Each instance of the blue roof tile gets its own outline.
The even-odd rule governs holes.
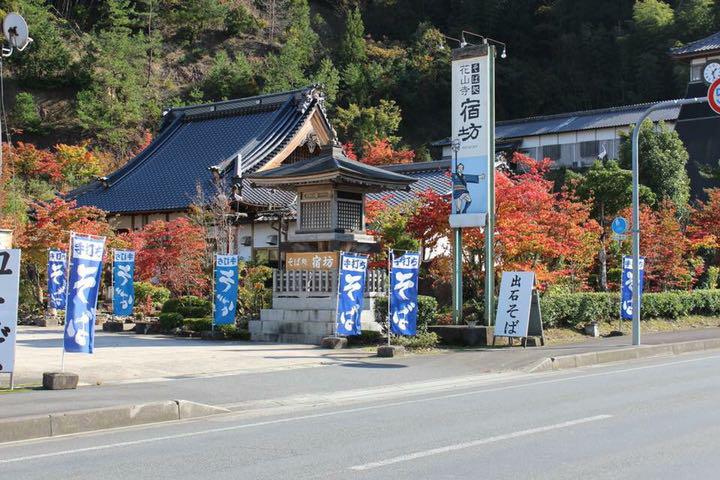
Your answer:
[[[720,50],[720,32],[717,32],[704,38],[670,50],[672,55],[678,57],[684,57],[698,55]]]

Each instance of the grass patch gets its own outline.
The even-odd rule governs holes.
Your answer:
[[[647,333],[668,332],[701,328],[720,327],[720,317],[701,316],[693,315],[672,320],[652,319],[642,321],[641,328],[643,333]],[[576,343],[586,341],[591,338],[583,333],[582,329],[577,330],[572,328],[567,327],[565,328],[551,328],[545,329],[545,333],[546,343],[550,345],[557,345],[571,343]],[[632,331],[632,321],[623,321],[621,330],[618,320],[611,322],[607,322],[603,321],[598,323],[601,336],[606,336],[612,331],[620,330],[626,335],[631,335]]]

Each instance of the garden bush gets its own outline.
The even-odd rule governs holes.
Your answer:
[[[176,312],[169,312],[165,313],[161,313],[159,316],[159,321],[161,329],[166,332],[183,326],[184,317],[180,314]]]
[[[208,331],[212,330],[212,318],[187,318],[182,322],[184,328],[191,331],[195,332],[199,332]]]
[[[418,308],[417,329],[418,333],[427,331],[427,326],[435,323],[438,315],[438,302],[434,297],[422,295],[418,295]],[[375,320],[382,325],[386,322],[388,311],[388,304],[387,297],[379,297],[375,299]]]
[[[152,303],[156,303],[163,304],[169,300],[170,296],[170,292],[167,288],[160,286],[156,286],[148,282],[134,282],[135,301],[135,305],[141,305],[146,303],[148,297],[150,297]]]
[[[392,342],[393,344],[403,346],[407,349],[410,350],[431,349],[436,347],[439,342],[439,336],[434,332],[418,332],[418,334],[414,336],[403,336],[393,337]]]
[[[216,327],[216,331],[221,332],[224,338],[230,339],[243,340],[250,340],[250,331],[242,329],[238,329],[236,325],[220,325]]]
[[[362,330],[361,335],[347,336],[348,344],[353,346],[370,345],[376,345],[381,342],[384,336],[382,332],[378,331],[368,330]]]
[[[545,327],[574,327],[594,321],[610,321],[618,318],[620,309],[620,298],[619,293],[611,293],[584,293],[543,295],[541,299],[541,313]],[[690,291],[675,291],[644,293],[642,297],[642,310],[641,314],[643,319],[667,319],[671,320],[690,315],[720,315],[720,289],[702,289]]]
[[[186,318],[199,318],[209,316],[212,312],[212,303],[206,299],[194,296],[184,296],[168,300],[163,304],[162,311],[164,313],[170,313],[175,312],[179,313]]]

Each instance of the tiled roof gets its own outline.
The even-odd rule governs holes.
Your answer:
[[[319,156],[248,175],[247,177],[251,182],[263,186],[275,185],[280,186],[292,186],[312,181],[321,177],[325,182],[329,179],[353,183],[360,183],[368,186],[386,189],[396,189],[405,188],[415,180],[399,173],[369,165],[350,159],[343,154],[340,148],[332,147],[322,152]]]
[[[707,37],[687,44],[681,47],[673,48],[670,51],[672,56],[679,57],[684,57],[707,53],[720,50],[720,31]]]
[[[384,201],[391,206],[396,206],[414,199],[416,195],[425,191],[430,190],[440,194],[446,194],[450,192],[451,188],[451,183],[449,174],[450,166],[450,160],[443,160],[439,161],[422,162],[407,164],[391,165],[384,167],[387,170],[407,176],[416,180],[416,182],[410,185],[410,191],[400,191],[375,193],[367,195],[367,199]]]
[[[276,152],[280,150],[313,111],[319,102],[313,86],[306,89],[212,104],[172,109],[166,113],[160,133],[146,149],[120,169],[108,176],[106,182],[95,181],[70,193],[69,197],[77,200],[78,206],[91,205],[113,213],[172,211],[187,209],[196,197],[198,183],[208,197],[212,192],[212,174],[208,168],[219,165],[224,171],[240,153],[243,172],[251,172]]]

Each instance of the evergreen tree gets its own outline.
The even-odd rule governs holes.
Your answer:
[[[355,104],[350,104],[346,109],[338,107],[336,115],[338,131],[342,140],[352,142],[358,152],[368,143],[377,139],[386,139],[395,145],[401,139],[396,135],[402,119],[401,110],[393,100],[386,100],[382,99],[377,106],[361,107]]]
[[[322,84],[328,109],[332,109],[334,107],[339,89],[340,77],[339,73],[329,58],[326,58],[321,61],[318,71],[314,74],[314,83]]]
[[[339,57],[343,65],[356,64],[362,64],[367,58],[365,46],[364,33],[364,26],[360,10],[357,6],[348,12],[345,24],[345,28],[340,45]]]
[[[242,52],[237,52],[235,60],[231,61],[227,54],[223,50],[215,56],[213,64],[203,83],[203,90],[205,99],[213,101],[234,98],[240,98],[250,96],[257,94],[257,85],[254,78],[253,67]]]
[[[689,157],[684,145],[677,132],[669,128],[662,122],[655,126],[651,120],[646,120],[641,127],[639,141],[639,156],[640,182],[650,188],[656,196],[659,203],[665,200],[672,201],[681,213],[686,209],[689,200],[690,182],[686,168],[687,162]],[[632,154],[630,133],[626,133],[620,151],[621,167],[631,169]]]

